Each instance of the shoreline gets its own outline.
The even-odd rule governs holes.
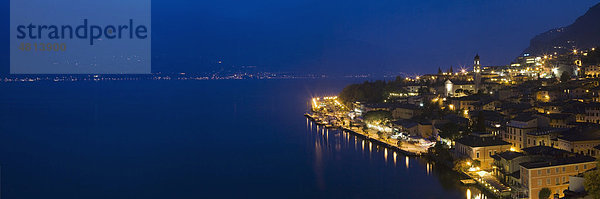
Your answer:
[[[392,145],[384,141],[369,136],[363,133],[358,132],[343,126],[326,125],[318,123],[319,119],[314,116],[307,113],[304,116],[314,122],[318,125],[326,128],[335,129],[339,129],[339,130],[351,133],[354,135],[361,137],[365,139],[387,147],[388,149],[396,151],[406,156],[417,157],[422,157],[425,155],[419,152],[413,152],[402,149],[400,147]]]
[[[456,180],[464,186],[476,186],[479,190],[487,193],[487,196],[492,196],[496,198],[503,198],[502,194],[495,193],[487,189],[486,185],[476,178],[466,173],[453,170],[452,169],[451,165],[447,165],[446,162],[440,161],[433,157],[431,157],[429,153],[420,153],[408,151],[400,148],[378,139],[339,125],[323,124],[320,119],[308,113],[305,113],[304,116],[313,122],[318,126],[329,129],[334,129],[339,130],[343,132],[347,132],[364,139],[375,143],[390,150],[397,152],[407,157],[424,158],[430,161],[441,165],[442,166],[446,167],[454,172],[458,176],[462,176]]]

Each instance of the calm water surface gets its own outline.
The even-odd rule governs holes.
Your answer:
[[[332,95],[340,91],[347,83],[360,80],[254,80],[220,81],[162,81],[1,83],[0,88],[0,144],[1,188],[3,198],[242,198],[466,198],[468,191],[473,198],[481,193],[475,187],[461,187],[454,174],[446,169],[421,159],[407,158],[343,132],[319,129],[302,115],[308,108],[307,102],[313,96]]]

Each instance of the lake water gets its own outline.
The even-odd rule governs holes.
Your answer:
[[[456,175],[446,169],[418,158],[408,158],[392,152],[343,132],[319,129],[302,115],[308,108],[308,100],[313,96],[334,95],[349,83],[363,80],[234,80],[212,81],[140,81],[0,83],[0,157],[2,198],[84,198],[88,199],[123,198],[406,198],[466,198],[467,194],[474,197],[480,194],[477,187],[461,187]]]

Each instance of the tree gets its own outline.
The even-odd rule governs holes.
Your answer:
[[[472,165],[475,167],[481,167],[481,162],[478,160],[473,160]]]
[[[425,87],[422,87],[418,89],[418,93],[421,94],[429,93],[429,88]]]
[[[378,130],[377,134],[379,138],[383,138],[384,134],[383,136],[383,132],[379,131]]]
[[[485,117],[481,112],[473,123],[472,130],[475,132],[484,132],[486,130],[485,127]]]
[[[351,103],[359,101],[369,103],[382,103],[389,95],[389,93],[393,92],[397,93],[402,92],[401,87],[405,84],[405,80],[400,77],[397,77],[396,81],[392,81],[388,82],[379,80],[371,82],[367,81],[363,83],[359,84],[352,84],[347,86],[340,92],[339,96],[342,101],[346,103]]]
[[[445,124],[440,128],[439,136],[443,138],[453,140],[457,139],[461,136],[460,132],[459,127],[456,123],[450,122],[449,122]]]
[[[469,169],[471,167],[470,164],[471,161],[467,159],[460,159],[455,161],[454,160],[454,165],[453,170],[458,171],[465,171]]]
[[[382,110],[378,110],[380,111],[370,111],[365,114],[364,117],[365,122],[370,123],[381,123],[389,120],[392,119],[392,115],[391,112]]]
[[[560,77],[560,81],[563,82],[569,81],[571,77],[571,75],[568,71],[564,71],[561,75]]]
[[[548,188],[545,187],[540,190],[538,195],[540,199],[547,199],[549,198],[551,194],[551,190]]]
[[[600,173],[598,170],[594,170],[586,173],[585,172],[584,181],[584,186],[589,195],[596,199],[600,199]]]

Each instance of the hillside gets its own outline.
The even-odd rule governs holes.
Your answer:
[[[530,42],[530,46],[524,50],[524,53],[529,53],[533,55],[549,54],[555,52],[561,53],[575,49],[585,49],[600,46],[600,4],[597,4],[589,9],[584,15],[579,17],[574,23],[568,26],[550,30],[534,37]]]

